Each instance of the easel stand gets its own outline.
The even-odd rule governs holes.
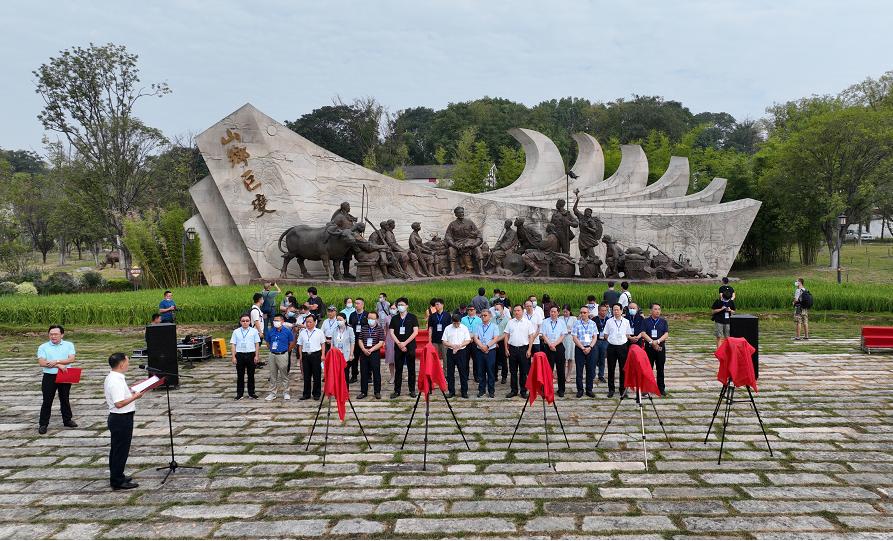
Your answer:
[[[168,470],[161,482],[163,486],[170,476],[179,469],[192,469],[199,470],[203,469],[202,467],[181,465],[175,460],[175,450],[172,425],[172,410],[170,398],[170,387],[169,380],[165,379],[164,387],[166,392],[167,406],[167,413],[169,425],[169,439],[171,455],[171,459],[168,465],[156,468],[156,471]],[[150,373],[155,375],[168,377],[168,376],[191,377],[189,376],[167,373],[147,366],[146,370]]]
[[[648,468],[647,441],[647,436],[645,431],[644,416],[644,407],[642,402],[642,398],[640,390],[636,388],[636,395],[635,400],[640,412],[640,417],[642,436],[643,452],[645,467],[646,471]],[[596,444],[597,448],[611,424],[624,399],[627,398],[627,393],[622,393],[620,399]],[[669,447],[673,448],[663,423],[658,413],[652,397],[649,393],[646,395],[650,402],[653,410],[664,434]]]
[[[541,395],[540,393],[543,407],[543,412],[544,432],[546,441],[547,457],[547,462],[550,468],[555,469],[555,465],[551,462],[548,425],[546,415],[545,387],[544,386]],[[529,401],[524,398],[524,406],[523,406],[511,438],[507,449],[510,450],[512,444]],[[552,404],[554,409],[563,434],[565,438],[568,449],[570,449],[570,444],[559,413],[556,403],[553,400]]]
[[[423,461],[423,471],[426,471],[427,461],[427,454],[428,432],[430,409],[430,399],[426,394],[425,423]],[[401,445],[401,451],[404,447],[421,398],[424,393],[419,392],[405,433],[403,441]],[[441,388],[441,392],[457,427],[468,450],[470,451],[470,447],[466,439],[456,416],[445,393]],[[434,384],[431,380],[430,375],[428,381],[429,389],[434,389]]]
[[[727,425],[729,421],[732,405],[736,402],[747,402],[749,401],[756,415],[770,454],[770,456],[774,456],[770,443],[755,402],[750,386],[745,386],[750,400],[734,400],[735,387],[730,377],[722,388],[710,423],[705,437],[704,444],[707,443],[714,422],[724,400],[726,403],[722,428],[720,450],[717,464],[721,464],[721,462]]]
[[[325,466],[326,462],[328,436],[331,410],[331,395],[327,396],[329,397],[323,396],[320,401],[319,405],[305,449],[305,451],[308,451],[320,414],[323,404],[328,397],[328,403],[326,422],[323,451],[323,458],[322,465]],[[352,403],[348,395],[347,401],[354,415],[363,436],[370,450],[372,450],[371,443],[370,443]]]

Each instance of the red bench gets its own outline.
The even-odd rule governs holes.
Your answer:
[[[861,346],[862,350],[870,354],[872,350],[883,349],[893,349],[893,327],[887,326],[863,326],[861,332]]]

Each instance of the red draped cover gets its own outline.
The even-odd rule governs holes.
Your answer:
[[[443,371],[442,364],[436,349],[430,342],[422,348],[422,352],[419,357],[420,361],[417,383],[419,392],[423,393],[426,401],[429,399],[429,395],[435,385],[443,391],[447,389],[447,383]]]
[[[324,374],[325,378],[324,389],[324,395],[334,397],[336,401],[339,418],[343,423],[346,413],[346,403],[348,399],[348,388],[345,377],[345,371],[346,361],[341,351],[337,348],[330,348],[326,354],[324,362]]]
[[[715,353],[716,358],[721,362],[717,374],[717,380],[725,385],[730,377],[735,387],[747,386],[757,390],[757,381],[754,371],[752,356],[756,350],[745,338],[731,337],[725,340]]]
[[[660,396],[660,392],[646,353],[639,345],[635,344],[629,347],[628,355],[625,363],[624,374],[624,384],[627,389],[637,389],[644,393],[651,393]]]
[[[534,354],[525,385],[529,394],[528,399],[530,404],[534,403],[540,393],[550,405],[554,400],[553,374],[546,355],[544,352],[538,352]]]

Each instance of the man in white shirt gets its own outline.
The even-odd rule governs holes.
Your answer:
[[[305,320],[305,328],[300,331],[297,342],[299,354],[299,362],[301,362],[304,385],[301,400],[311,399],[311,384],[313,400],[319,400],[321,395],[321,362],[325,354],[326,344],[326,339],[323,333],[316,326],[315,318],[308,314]]]
[[[451,398],[455,396],[455,372],[458,367],[460,382],[460,391],[463,398],[467,398],[468,387],[469,365],[467,355],[467,347],[471,342],[471,335],[467,326],[462,324],[458,314],[452,314],[452,324],[444,329],[442,341],[447,351],[447,380],[449,393],[446,397]]]
[[[260,336],[256,328],[251,326],[251,316],[246,314],[240,318],[240,326],[233,331],[230,342],[232,349],[232,364],[237,368],[237,391],[235,400],[242,400],[245,384],[245,376],[247,372],[248,386],[248,394],[250,398],[256,399],[254,378],[255,368],[259,361],[259,352]]]
[[[614,317],[607,322],[604,329],[608,344],[607,356],[608,372],[608,398],[613,397],[615,392],[614,379],[616,367],[619,363],[619,386],[622,395],[625,391],[624,384],[624,369],[629,343],[635,339],[628,320],[623,315],[621,304],[617,303],[613,307]]]
[[[336,316],[337,311],[335,305],[330,305],[327,309],[327,319],[323,320],[321,327],[322,332],[331,345],[331,339],[333,335],[338,329],[338,323]]]
[[[249,311],[250,322],[250,326],[256,330],[259,336],[262,336],[264,332],[264,324],[265,318],[263,311],[264,297],[262,293],[255,293],[253,296],[253,304]]]
[[[558,385],[558,396],[563,397],[565,393],[566,376],[565,367],[565,355],[564,338],[568,333],[566,322],[559,318],[559,308],[554,305],[550,307],[550,317],[540,325],[540,335],[543,346],[543,350],[546,354],[550,365],[553,371],[557,369]]]
[[[538,303],[536,295],[530,295],[528,300],[531,304],[533,308],[534,312],[536,312],[539,316],[540,321],[545,320],[545,314],[542,307]]]
[[[523,310],[519,304],[513,307],[514,317],[508,322],[504,331],[505,351],[509,360],[511,379],[511,392],[507,394],[505,398],[511,398],[519,394],[519,382],[522,397],[527,398],[528,394],[525,386],[533,348],[533,343],[538,331],[530,319],[524,317]]]
[[[532,325],[536,334],[533,342],[532,351],[534,353],[541,350],[540,334],[539,330],[543,320],[542,309],[535,305],[536,300],[533,295],[533,300],[529,300],[525,302],[525,308],[524,319],[530,322]]]
[[[129,360],[126,354],[118,352],[111,355],[108,360],[111,371],[106,377],[104,383],[104,393],[109,413],[107,423],[111,438],[111,447],[109,457],[110,483],[113,490],[127,490],[139,487],[137,483],[132,482],[132,478],[124,474],[132,439],[135,408],[134,402],[143,396],[145,392],[133,393],[127,384],[124,375],[129,367]]]
[[[623,314],[626,314],[629,306],[630,302],[632,302],[632,296],[629,290],[629,283],[625,281],[621,283],[621,292],[618,298],[618,302],[621,306]]]

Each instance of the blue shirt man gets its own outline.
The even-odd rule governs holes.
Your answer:
[[[661,317],[656,317],[652,316],[644,319],[643,330],[646,336],[650,340],[656,340],[660,338],[665,334],[668,333],[668,324],[667,320]]]
[[[464,316],[461,320],[461,324],[465,326],[469,331],[470,335],[475,335],[475,331],[477,326],[481,325],[482,319],[476,315],[476,310],[470,306],[468,309],[468,315]]]
[[[637,303],[631,302],[628,306],[628,313],[626,317],[628,319],[632,333],[634,336],[638,337],[644,330],[645,319],[639,312]],[[635,342],[642,346],[642,340],[641,338]]]
[[[480,322],[476,326],[474,330],[469,332],[473,335],[477,337],[482,344],[487,345],[495,338],[502,334],[498,324],[491,321],[485,323],[478,318]],[[488,345],[488,351],[494,349],[498,346],[498,342]]]
[[[71,356],[76,355],[75,347],[71,342],[60,339],[58,343],[48,341],[40,345],[37,351],[37,355],[38,359],[44,359],[47,361],[62,361],[66,360]],[[58,374],[58,367],[43,367],[42,372],[46,374]]]
[[[164,298],[159,304],[159,312],[161,316],[161,323],[174,323],[174,314],[176,310],[176,306],[172,298],[172,292],[168,290],[164,292]]]
[[[271,353],[278,354],[286,353],[288,351],[290,343],[295,340],[294,334],[291,330],[284,326],[277,329],[275,326],[271,326],[264,334],[264,338],[269,347]]]

